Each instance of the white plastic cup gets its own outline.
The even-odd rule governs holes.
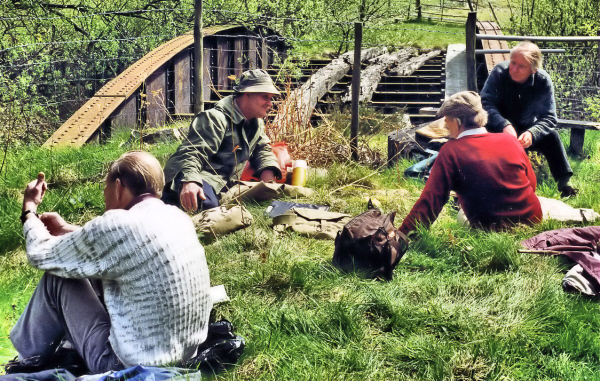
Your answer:
[[[292,181],[292,185],[297,186],[303,186],[306,184],[307,176],[307,162],[304,160],[295,160],[293,164]]]

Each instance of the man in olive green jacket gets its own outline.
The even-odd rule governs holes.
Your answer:
[[[270,141],[265,132],[264,118],[272,106],[272,98],[279,93],[266,71],[259,69],[243,72],[235,89],[235,95],[227,96],[217,103],[214,108],[198,114],[193,120],[187,137],[167,162],[164,169],[166,182],[163,197],[164,202],[178,205],[191,212],[208,209],[218,206],[218,193],[224,190],[231,181],[239,179],[248,160],[261,181],[270,182],[282,176],[277,160],[271,149]]]

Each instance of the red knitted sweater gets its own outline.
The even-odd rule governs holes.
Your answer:
[[[535,194],[536,178],[527,155],[516,138],[507,134],[486,133],[473,135],[450,141],[444,145],[436,159],[425,187],[419,199],[403,222],[399,230],[406,233],[414,229],[418,222],[428,226],[434,222],[448,200],[451,189],[456,192],[459,202],[471,224],[479,225],[484,228],[520,222],[530,223],[542,220],[542,212],[539,200]]]

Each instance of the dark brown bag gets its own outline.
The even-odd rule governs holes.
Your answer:
[[[408,248],[408,240],[406,236],[395,228],[393,224],[395,213],[383,215],[379,209],[371,209],[355,217],[346,224],[338,234],[335,240],[335,248],[333,258],[333,264],[337,267],[346,272],[356,271],[364,273],[366,277],[392,280],[394,269]]]

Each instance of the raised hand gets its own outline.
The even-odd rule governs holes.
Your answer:
[[[25,190],[23,204],[23,211],[29,210],[33,212],[37,211],[37,207],[42,201],[44,196],[47,189],[47,184],[45,180],[45,175],[42,171],[38,175],[37,179],[33,181],[28,184]]]

